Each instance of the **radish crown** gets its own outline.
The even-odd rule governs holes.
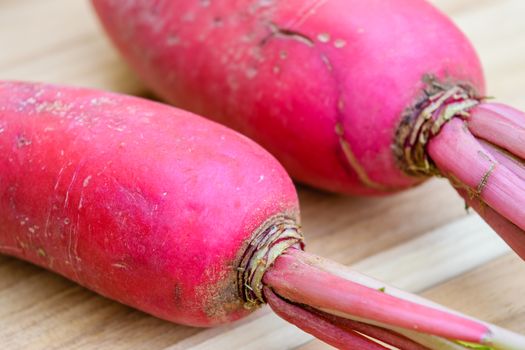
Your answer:
[[[409,174],[417,176],[442,176],[447,178],[469,205],[475,209],[521,257],[525,258],[525,114],[513,108],[500,104],[486,102],[484,98],[477,96],[474,90],[465,85],[443,85],[430,78],[424,99],[407,112],[407,116],[398,130],[396,142],[396,151],[402,167]]]
[[[401,165],[407,173],[417,176],[440,175],[439,170],[426,152],[426,148],[430,139],[440,133],[445,124],[453,118],[458,117],[467,118],[469,115],[468,110],[479,104],[482,98],[476,96],[474,91],[467,86],[454,85],[450,86],[442,85],[431,77],[425,79],[428,80],[429,88],[424,90],[425,98],[409,111],[402,125],[398,130],[397,141],[397,149],[398,155],[402,160]]]
[[[265,302],[263,294],[263,276],[267,270],[282,253],[292,246],[303,248],[303,237],[296,225],[295,220],[284,215],[277,215],[267,220],[254,235],[253,239],[249,243],[241,259],[240,266],[237,270],[237,282],[239,290],[239,294],[245,302],[245,308],[251,308],[256,307]]]

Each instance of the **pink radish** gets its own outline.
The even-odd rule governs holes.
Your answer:
[[[236,320],[266,301],[284,318],[332,344],[348,349],[377,349],[382,347],[362,334],[393,344],[407,344],[408,349],[446,349],[459,346],[454,340],[485,344],[504,349],[524,349],[525,338],[497,327],[450,311],[303,252],[296,192],[288,175],[273,157],[250,140],[220,125],[180,110],[141,99],[91,90],[30,83],[0,82],[0,252],[18,257],[58,273],[110,298],[170,321],[195,326],[211,326]]]
[[[111,0],[93,0],[97,12],[108,33],[130,64],[157,93],[168,101],[228,125],[253,138],[276,156],[295,179],[326,190],[355,194],[387,194],[413,186],[434,175],[443,176],[477,203],[474,208],[490,207],[490,214],[482,210],[477,210],[521,256],[525,258],[525,147],[525,114],[509,107],[485,101],[485,85],[480,63],[470,43],[447,17],[423,0],[244,0],[203,1],[169,0],[132,0],[124,2]],[[514,235],[515,227],[519,227],[519,240]]]

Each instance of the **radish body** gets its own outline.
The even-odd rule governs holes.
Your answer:
[[[425,1],[413,0],[329,0],[245,1],[231,0],[202,2],[181,0],[147,1],[141,0],[129,1],[93,0],[95,7],[107,31],[127,60],[139,74],[159,95],[177,105],[231,126],[254,139],[277,157],[293,177],[304,183],[333,191],[358,194],[383,193],[402,189],[418,183],[422,179],[407,175],[400,167],[392,149],[403,114],[421,95],[425,86],[424,77],[432,75],[441,81],[468,83],[480,94],[484,94],[484,81],[479,61],[472,47],[461,32],[443,15]]]
[[[106,296],[168,320],[191,325],[206,326],[230,321],[248,313],[237,295],[235,266],[255,230],[270,217],[281,213],[296,218],[298,207],[296,193],[291,180],[275,159],[250,140],[222,126],[183,111],[140,99],[82,89],[64,88],[40,84],[0,83],[0,251],[22,258],[57,272]]]
[[[57,272],[99,293],[164,319],[187,325],[210,326],[238,319],[262,303],[268,302],[279,315],[316,336],[343,349],[387,349],[374,339],[393,345],[404,344],[415,350],[462,348],[449,339],[455,339],[512,350],[524,349],[525,340],[522,336],[456,313],[365,277],[302,251],[302,237],[299,231],[297,196],[291,180],[273,157],[250,140],[220,125],[183,111],[141,99],[91,90],[30,83],[0,82],[0,252],[18,257]],[[433,346],[437,342],[448,346]]]
[[[509,107],[484,102],[485,84],[480,62],[471,44],[449,19],[424,0],[334,0],[240,1],[132,0],[124,2],[111,0],[91,0],[109,35],[134,69],[164,99],[233,127],[257,141],[277,157],[296,180],[327,190],[355,194],[386,194],[415,185],[433,175],[445,176],[461,192],[480,203],[472,205],[512,247],[525,260],[525,155],[522,150],[525,137],[525,114]],[[491,208],[490,214],[479,209],[486,205]]]

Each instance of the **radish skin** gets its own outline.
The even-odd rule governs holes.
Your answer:
[[[296,180],[325,190],[360,195],[382,195],[412,187],[434,175],[447,177],[455,187],[463,188],[494,210],[500,221],[508,220],[522,230],[520,241],[525,241],[525,181],[504,165],[506,161],[494,163],[495,173],[487,172],[484,158],[470,156],[483,149],[478,142],[487,141],[511,153],[506,157],[524,161],[525,114],[509,107],[484,101],[485,85],[480,61],[470,42],[447,17],[424,0],[330,0],[244,1],[128,0],[91,0],[108,34],[129,63],[145,82],[163,99],[232,127],[252,138],[274,154]],[[452,119],[465,121],[467,135],[456,141],[447,136],[458,135]],[[472,159],[470,167],[455,164],[460,157]],[[507,225],[498,225],[501,237],[508,237]],[[523,250],[514,244],[515,251]]]
[[[441,350],[441,346],[431,348],[424,344],[450,344],[452,339],[512,350],[525,346],[525,337],[434,305],[410,294],[392,295],[370,287],[365,277],[303,252],[297,197],[292,181],[273,157],[249,139],[225,127],[184,111],[137,98],[85,89],[16,82],[0,82],[0,252],[20,258],[58,273],[103,295],[169,321],[196,326],[212,326],[237,320],[267,301],[281,317],[333,344],[343,341],[347,349],[355,342],[366,344],[368,349],[379,349],[376,339],[410,344],[410,348]],[[358,319],[359,324],[346,322],[342,319]]]

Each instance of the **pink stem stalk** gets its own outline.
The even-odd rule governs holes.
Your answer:
[[[525,336],[512,332],[489,323],[480,321],[474,318],[467,316],[424,298],[387,285],[383,282],[379,281],[350,269],[345,266],[309,253],[295,249],[289,249],[287,253],[295,258],[298,262],[312,266],[347,280],[349,280],[375,290],[379,290],[394,297],[412,302],[455,315],[477,322],[484,324],[489,330],[488,334],[484,341],[485,348],[490,349],[521,350],[525,349]],[[356,318],[349,315],[340,315],[340,316],[358,321],[376,325],[386,329],[390,329],[432,349],[445,350],[453,350],[464,349],[464,346],[459,345],[455,342],[442,338],[412,331],[406,330],[386,324]]]
[[[348,331],[353,330],[399,349],[408,350],[429,350],[429,348],[415,342],[408,338],[393,331],[357,321],[347,319],[333,315],[313,309],[310,311],[318,315],[332,324],[344,330]]]
[[[525,158],[525,114],[518,110],[502,104],[494,103],[482,103],[471,111],[468,121],[468,127],[472,134],[479,138],[486,140],[503,148],[523,159]]]
[[[525,257],[525,232],[508,220],[506,219],[491,208],[476,198],[472,198],[465,190],[457,189],[459,194],[464,198],[468,206],[472,207],[495,231],[499,233],[500,237],[521,257]]]
[[[482,343],[490,332],[485,324],[406,300],[397,298],[382,292],[339,277],[302,262],[291,255],[285,253],[278,258],[271,269],[266,271],[263,282],[281,296],[289,300],[329,312],[333,311],[396,326],[415,331],[469,342]],[[321,288],[315,286],[325,286]]]
[[[343,329],[337,326],[325,319],[303,308],[290,303],[282,299],[274,293],[269,288],[265,288],[264,293],[268,303],[274,312],[282,318],[326,343],[343,350],[353,350],[357,349],[366,350],[386,350],[387,348],[361,335],[350,329]]]
[[[483,146],[469,131],[463,121],[456,118],[445,125],[440,133],[430,140],[426,150],[443,175],[447,176],[455,186],[465,189],[473,197],[477,197],[501,215],[521,229],[525,229],[525,182],[517,175],[502,164],[489,152]]]

